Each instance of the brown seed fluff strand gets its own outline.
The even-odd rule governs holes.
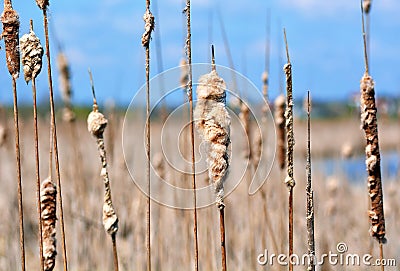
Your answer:
[[[286,140],[285,131],[285,96],[281,93],[275,100],[275,109],[274,116],[276,125],[277,137],[277,146],[278,150],[277,156],[279,168],[282,170],[285,168],[286,150],[286,143],[285,138]]]
[[[19,235],[20,247],[21,267],[22,271],[25,271],[25,254],[24,231],[23,203],[22,196],[22,188],[21,167],[19,139],[19,119],[17,93],[16,80],[19,76],[20,63],[19,46],[19,17],[16,11],[13,10],[11,0],[5,0],[4,5],[4,10],[1,16],[1,20],[3,24],[3,32],[1,36],[5,40],[6,54],[6,61],[9,72],[12,77],[13,95],[14,126],[15,132],[15,148],[16,160],[17,188],[18,198],[19,220]]]
[[[199,84],[196,91],[198,100],[196,105],[195,112],[196,127],[201,136],[203,141],[207,144],[208,149],[207,160],[209,177],[214,186],[216,197],[216,204],[219,209],[223,209],[224,183],[229,165],[228,147],[230,143],[230,117],[225,105],[225,92],[226,86],[224,81],[217,73],[214,69],[211,73],[201,76],[199,80]]]
[[[22,57],[21,55],[23,65],[24,77],[27,83],[32,80],[33,111],[34,117],[34,128],[35,146],[36,184],[38,216],[39,220],[38,221],[40,256],[41,270],[44,270],[43,248],[42,231],[41,206],[40,197],[40,181],[39,148],[38,128],[37,115],[36,92],[36,86],[35,82],[36,76],[40,73],[42,66],[42,59],[44,51],[39,39],[33,31],[33,21],[31,21],[30,33],[22,36],[20,40],[20,46]]]
[[[151,35],[154,29],[155,25],[155,20],[153,15],[150,10],[150,0],[146,0],[146,10],[143,19],[145,23],[145,31],[142,36],[142,46],[145,48],[146,60],[145,68],[146,72],[146,132],[146,150],[147,160],[146,169],[147,191],[147,199],[146,222],[146,239],[147,261],[147,271],[151,271],[151,205],[151,197],[150,162],[150,143],[151,145],[150,134],[151,130],[150,129],[150,45]]]
[[[366,164],[368,175],[368,186],[371,205],[371,210],[369,211],[369,215],[371,223],[370,234],[380,242],[385,242],[385,224],[383,204],[383,198],[380,161],[381,162],[379,146],[377,120],[377,111],[375,101],[374,83],[372,77],[365,73],[361,80],[360,88],[361,92],[361,97],[360,101],[361,109],[361,125],[365,133],[365,136],[367,143],[365,150],[366,156]]]
[[[19,25],[20,25],[18,13],[12,8],[11,0],[5,0],[4,5],[4,10],[1,16],[1,20],[3,24],[3,29],[2,38],[4,38],[6,50],[6,59],[7,65],[9,72],[14,79],[16,79],[19,77],[20,65],[19,39]]]
[[[287,185],[289,189],[292,189],[295,185],[293,170],[294,167],[293,162],[293,149],[295,142],[293,131],[293,108],[292,85],[292,73],[291,64],[287,63],[284,67],[284,71],[286,76],[287,92],[287,96],[285,116],[286,122],[287,144],[287,176],[285,180],[285,184]]]
[[[49,177],[45,180],[44,180],[41,186],[40,197],[41,206],[42,224],[43,255],[44,259],[44,270],[49,271],[53,270],[55,265],[57,252],[56,249],[56,219],[57,221],[56,212],[56,203],[57,191],[56,186]]]

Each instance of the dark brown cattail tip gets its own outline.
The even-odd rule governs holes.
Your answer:
[[[143,17],[143,19],[145,23],[145,31],[142,36],[142,45],[143,47],[148,48],[150,43],[151,38],[151,34],[154,29],[155,25],[155,20],[153,15],[148,8],[146,11]]]
[[[2,38],[4,38],[6,50],[6,60],[8,69],[11,76],[15,79],[19,77],[20,64],[19,41],[19,27],[20,23],[18,14],[12,7],[11,1],[5,1],[4,6],[4,10],[1,16],[1,20],[3,24],[3,29]]]
[[[369,14],[371,7],[371,0],[363,0],[363,9],[366,14]]]
[[[49,0],[36,0],[37,5],[38,5],[41,10],[45,10],[47,7],[48,5],[49,7]]]

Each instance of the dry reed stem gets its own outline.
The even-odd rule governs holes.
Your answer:
[[[41,186],[40,197],[41,206],[42,226],[43,231],[42,232],[43,251],[44,263],[44,270],[49,271],[53,270],[55,265],[57,252],[56,249],[56,219],[57,221],[56,212],[56,204],[57,190],[56,186],[52,181],[49,176],[46,180],[44,180]]]
[[[287,175],[285,181],[286,186],[288,187],[289,193],[289,200],[288,198],[289,206],[289,258],[293,253],[293,189],[295,185],[294,174],[293,170],[294,170],[293,150],[295,142],[294,138],[293,127],[293,104],[292,81],[292,68],[289,56],[288,46],[285,28],[284,31],[284,37],[286,46],[286,50],[287,58],[288,63],[284,65],[283,69],[285,73],[286,77],[286,87],[287,93],[286,108],[285,117],[286,121],[287,147]],[[293,264],[289,261],[289,271],[293,271]]]
[[[244,158],[250,160],[251,162],[253,158],[252,151],[252,143],[250,119],[250,110],[246,103],[242,101],[240,105],[240,112],[239,117],[244,130],[247,138],[247,144],[245,144],[244,149]]]
[[[186,23],[187,31],[185,43],[185,52],[187,57],[188,73],[187,92],[189,103],[189,111],[190,131],[191,153],[191,171],[193,195],[193,230],[194,252],[195,271],[198,271],[199,267],[199,261],[198,256],[199,252],[198,243],[198,232],[197,228],[198,224],[197,219],[197,203],[196,178],[195,155],[194,123],[193,101],[193,97],[192,58],[192,53],[191,30],[191,0],[186,0],[186,4],[184,10],[185,15],[186,13]]]
[[[37,118],[36,88],[35,77],[40,73],[42,66],[43,48],[40,43],[40,41],[33,31],[33,22],[31,19],[30,24],[30,33],[23,35],[20,41],[20,46],[22,57],[23,68],[25,81],[28,83],[32,79],[33,112],[34,122],[35,156],[36,184],[37,202],[38,220],[39,240],[40,256],[41,270],[44,270],[42,227],[40,193],[40,176],[39,153],[38,123]]]
[[[9,72],[14,79],[16,79],[19,77],[20,65],[19,39],[19,25],[20,25],[18,13],[13,9],[12,5],[11,0],[5,0],[4,5],[4,10],[1,16],[1,20],[3,24],[3,31],[1,35],[5,42],[6,55],[6,59],[7,65]]]
[[[308,246],[308,251],[309,259],[307,270],[310,271],[315,271],[315,248],[314,225],[314,202],[312,186],[311,163],[311,134],[310,111],[311,106],[310,99],[310,93],[308,90],[307,109],[307,164],[306,169],[307,175],[306,196],[307,194],[306,218],[307,224]]]
[[[20,146],[19,125],[19,117],[18,108],[17,91],[16,80],[19,75],[20,64],[19,45],[19,17],[16,11],[13,10],[11,0],[5,0],[4,5],[4,10],[1,16],[1,20],[3,24],[3,33],[0,35],[5,39],[6,55],[6,61],[9,72],[12,77],[13,95],[14,126],[15,132],[15,145],[17,180],[18,207],[19,211],[19,234],[21,265],[22,271],[25,271],[25,253],[24,230],[23,204],[21,172]]]
[[[45,34],[46,54],[48,64],[47,67],[48,78],[49,92],[50,108],[51,118],[51,134],[53,146],[54,152],[55,164],[57,183],[58,201],[60,216],[60,222],[62,245],[64,271],[68,270],[67,250],[66,243],[65,229],[64,216],[62,194],[61,180],[60,171],[59,160],[58,147],[57,132],[55,115],[53,85],[52,79],[51,64],[48,23],[47,10],[48,1],[44,0],[44,1],[37,0],[37,5],[41,8],[43,12],[44,30]],[[50,154],[50,166],[52,163],[52,159]]]
[[[282,171],[285,167],[286,153],[286,148],[285,121],[285,96],[281,93],[275,100],[275,110],[274,114],[276,126],[277,140],[277,158],[279,167]]]
[[[150,120],[150,45],[151,35],[154,29],[154,17],[150,10],[150,0],[146,0],[146,10],[143,19],[145,23],[145,31],[142,36],[142,45],[145,49],[146,61],[145,67],[146,73],[146,125],[145,129],[146,133],[146,148],[147,162],[146,166],[147,194],[146,226],[146,239],[147,261],[147,271],[151,271],[151,191],[150,168],[150,159],[151,155],[150,150],[151,145],[150,134],[151,131],[150,126],[151,125]]]

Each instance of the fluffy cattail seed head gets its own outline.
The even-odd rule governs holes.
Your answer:
[[[37,5],[38,5],[41,10],[45,10],[49,4],[49,0],[36,0]]]
[[[98,112],[97,107],[94,106],[94,110],[89,114],[87,121],[88,126],[88,130],[93,136],[98,137],[102,137],[108,122],[107,120],[102,113]]]
[[[60,89],[62,96],[62,98],[65,104],[70,104],[72,94],[70,80],[71,77],[70,72],[68,61],[64,53],[60,52],[57,57],[58,71],[59,69],[60,76],[59,74]]]
[[[145,31],[142,36],[142,45],[143,47],[148,48],[150,43],[151,38],[151,34],[154,29],[155,25],[155,20],[153,15],[148,8],[146,11],[143,17],[143,19],[145,22]]]
[[[40,72],[42,67],[43,47],[41,46],[40,39],[36,36],[31,26],[30,34],[25,34],[21,37],[20,42],[20,46],[22,58],[23,69],[25,81],[28,83],[32,78],[36,78]]]
[[[3,29],[2,38],[4,38],[6,50],[6,60],[8,69],[11,76],[15,79],[19,77],[20,64],[19,41],[19,25],[20,25],[18,13],[14,9],[13,11],[12,5],[10,0],[6,0],[4,4],[4,10],[1,16],[1,20],[3,24]]]
[[[229,114],[225,106],[225,92],[226,86],[224,80],[218,76],[215,70],[199,78],[199,84],[196,91],[198,99],[194,114],[196,127],[208,149],[207,154],[207,161],[209,178],[214,185],[217,207],[223,210],[224,206],[223,201],[224,191],[223,184],[225,180],[229,165],[228,147],[230,143],[230,119]]]
[[[57,193],[56,186],[49,177],[45,180],[43,182],[41,186],[40,195],[41,206],[42,226],[43,253],[44,261],[44,270],[49,271],[53,270],[55,265],[55,259],[57,254],[56,247],[56,215],[56,197]]]

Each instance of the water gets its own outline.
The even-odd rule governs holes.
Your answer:
[[[338,175],[346,177],[350,182],[355,183],[362,183],[366,181],[367,175],[365,161],[365,155],[358,155],[348,159],[344,159],[335,157],[328,157],[318,158],[313,160],[313,168],[323,173],[327,176],[336,176]],[[398,178],[399,168],[400,161],[399,154],[396,150],[389,150],[381,153],[381,172],[383,180],[395,180]]]

